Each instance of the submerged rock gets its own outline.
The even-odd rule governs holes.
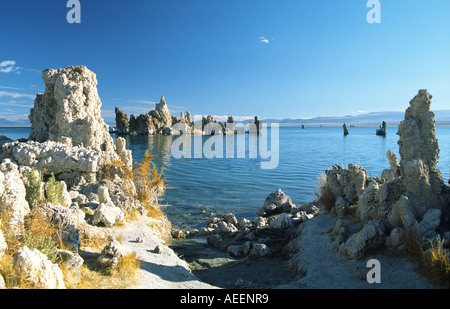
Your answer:
[[[343,125],[344,136],[348,135],[349,133],[348,129],[345,123]]]
[[[279,189],[272,193],[265,199],[263,207],[257,212],[258,215],[266,217],[271,215],[278,214],[282,212],[290,212],[293,206],[294,206],[290,197],[285,194],[281,189]]]
[[[382,125],[381,124],[378,130],[377,128],[376,135],[382,136],[386,136],[387,133],[386,122],[385,123],[383,120]]]

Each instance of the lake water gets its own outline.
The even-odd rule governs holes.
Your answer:
[[[270,159],[249,158],[249,150],[252,146],[249,139],[257,137],[245,135],[245,158],[237,158],[238,139],[244,136],[225,136],[215,137],[223,141],[224,154],[231,137],[235,141],[235,155],[231,158],[212,159],[202,158],[174,158],[171,154],[171,144],[178,136],[126,136],[127,148],[132,150],[134,161],[140,160],[147,149],[156,156],[155,161],[158,167],[163,167],[168,188],[160,203],[167,206],[165,212],[175,227],[192,229],[204,226],[205,221],[214,213],[219,216],[231,212],[239,218],[254,218],[258,209],[262,206],[267,195],[280,188],[291,197],[295,204],[313,201],[318,175],[335,164],[346,166],[351,163],[363,166],[367,171],[369,176],[380,176],[383,169],[390,167],[385,153],[390,149],[399,157],[397,144],[398,138],[396,127],[388,127],[388,135],[384,137],[376,136],[374,127],[361,127],[349,128],[350,135],[344,137],[342,127],[307,127],[303,129],[296,127],[279,127],[279,163],[276,169],[261,169],[260,163]],[[440,159],[438,165],[447,183],[449,177],[450,155],[450,127],[436,127],[440,148]],[[29,128],[0,128],[0,134],[15,139],[29,136]],[[270,140],[270,129],[267,134],[258,138]],[[209,135],[201,138],[203,144],[209,140]]]

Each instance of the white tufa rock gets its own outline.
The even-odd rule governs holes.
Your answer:
[[[270,227],[276,229],[285,229],[293,226],[292,221],[290,217],[287,213],[282,213],[279,217],[274,220],[270,222]]]
[[[398,142],[401,159],[400,164],[400,174],[402,178],[402,183],[412,207],[419,218],[423,216],[426,211],[431,208],[441,208],[444,203],[440,195],[444,185],[443,178],[440,171],[437,167],[437,162],[439,158],[439,146],[435,128],[435,115],[430,109],[431,101],[432,97],[427,90],[419,90],[418,94],[410,101],[410,105],[405,113],[405,118],[400,124],[397,133],[400,137]]]
[[[37,95],[34,106],[30,111],[29,119],[31,123],[30,139],[40,142],[49,140],[62,142],[67,144],[70,137],[72,145],[103,152],[111,159],[114,155],[114,144],[108,129],[101,116],[101,101],[98,95],[96,74],[89,70],[84,66],[70,66],[62,69],[48,69],[42,72],[42,77],[45,84],[45,93]]]
[[[17,166],[11,165],[15,167],[4,173],[0,170],[0,213],[7,213],[9,217],[9,223],[12,228],[13,226],[16,234],[21,234],[20,228],[23,225],[25,216],[31,211],[26,200],[26,189],[18,171]],[[2,166],[4,166],[3,161]]]
[[[45,255],[36,249],[30,250],[28,247],[24,246],[19,249],[13,258],[13,266],[17,277],[24,279],[33,284],[36,288],[43,289],[64,289],[65,287],[63,279],[63,275],[58,265],[51,263]]]

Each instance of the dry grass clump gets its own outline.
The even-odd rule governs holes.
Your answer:
[[[104,270],[98,269],[94,266],[90,266],[86,263],[82,265],[78,273],[74,274],[62,268],[66,288],[71,289],[123,289],[138,282],[137,274],[140,267],[140,261],[136,258],[136,254],[134,252],[124,256],[115,267]]]
[[[34,284],[19,276],[13,266],[13,256],[21,247],[26,246],[30,249],[37,249],[41,252],[46,255],[49,260],[53,263],[59,262],[58,255],[56,249],[62,247],[59,230],[56,226],[39,211],[33,211],[26,216],[24,224],[20,234],[18,234],[19,229],[11,223],[11,211],[5,211],[1,212],[1,223],[0,228],[4,235],[7,246],[7,250],[0,263],[0,274],[4,277],[7,288],[33,288]]]
[[[402,242],[405,247],[407,257],[417,264],[418,264],[420,272],[433,283],[449,288],[450,284],[450,253],[443,248],[443,240],[441,240],[439,236],[432,241],[431,240],[430,247],[426,250],[424,250],[424,244],[422,239],[421,239],[417,230],[417,223],[411,228],[409,228],[405,225],[402,235]]]
[[[430,248],[425,252],[423,260],[422,270],[432,282],[444,286],[448,288],[450,284],[450,256],[449,252],[444,250],[443,245],[443,241],[439,238],[433,241]]]
[[[103,249],[108,243],[108,239],[104,236],[106,235],[99,234],[87,233],[82,230],[80,232],[80,247],[82,248]]]
[[[124,193],[137,199],[142,202],[147,211],[147,215],[152,218],[160,218],[164,215],[157,205],[157,198],[163,194],[165,189],[163,171],[158,169],[153,161],[155,156],[146,151],[145,155],[140,162],[135,162],[131,169],[119,160],[113,160],[110,162],[107,161],[103,177],[110,180],[114,180],[116,175],[121,178],[121,186]],[[126,214],[126,218],[131,220],[137,216],[132,210],[131,213]]]
[[[158,170],[153,162],[154,156],[150,154],[147,150],[144,157],[140,162],[136,162],[133,166],[133,179],[136,187],[137,195],[137,199],[141,201],[142,203],[151,205],[156,201],[157,197],[164,193],[165,186],[164,183],[163,173]]]
[[[316,179],[318,180],[318,184],[316,189],[314,193],[314,195],[319,206],[321,208],[329,212],[334,206],[336,202],[336,198],[329,187],[327,183],[327,179],[325,174],[323,173]]]

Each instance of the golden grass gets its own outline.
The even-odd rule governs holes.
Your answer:
[[[13,256],[9,254],[5,254],[0,261],[0,273],[4,279],[6,288],[32,289],[35,288],[35,284],[32,282],[21,276],[18,276],[13,263]]]
[[[91,235],[84,233],[80,233],[80,245],[82,248],[103,249],[108,243],[108,238],[97,234],[93,235]]]
[[[125,289],[138,282],[137,272],[140,267],[140,261],[136,258],[136,254],[134,252],[124,256],[115,267],[111,269],[101,270],[89,266],[85,264],[82,265],[78,273],[74,274],[67,270],[62,269],[65,280],[66,288],[71,289]]]
[[[409,228],[405,225],[402,235],[402,242],[405,247],[407,257],[419,266],[419,271],[429,280],[435,284],[443,286],[448,288],[450,284],[450,254],[443,249],[443,241],[438,237],[432,241],[431,241],[429,250],[424,250],[423,240],[421,239],[417,230],[417,222],[413,227]]]
[[[410,228],[404,223],[404,229],[401,235],[401,239],[406,251],[407,256],[413,261],[417,262],[421,260],[424,252],[423,248],[422,241],[417,230],[417,223]]]
[[[439,238],[433,241],[429,250],[426,251],[423,259],[422,270],[432,282],[437,284],[442,285],[448,288],[450,284],[450,254],[444,250],[443,245],[443,241]]]
[[[140,162],[136,162],[133,166],[133,179],[136,187],[137,193],[137,199],[146,205],[152,205],[156,198],[164,192],[164,181],[163,174],[156,167],[153,161],[154,157],[152,154],[151,156],[147,150],[144,157]]]
[[[23,244],[23,240],[17,235],[17,231],[22,230],[22,228],[12,223],[12,219],[13,215],[11,209],[3,209],[0,213],[0,230],[2,230],[7,246],[6,254],[10,255],[12,256]]]
[[[322,172],[320,176],[317,178],[318,182],[317,188],[315,189],[314,194],[318,203],[320,208],[325,210],[329,212],[334,207],[336,200],[335,196],[334,195],[330,189],[327,183],[327,179],[325,174]]]
[[[8,288],[33,288],[34,284],[23,278],[18,277],[13,266],[13,256],[24,243],[35,244],[50,244],[50,240],[54,241],[55,247],[62,248],[61,235],[59,228],[49,220],[39,211],[35,211],[27,215],[23,228],[12,226],[11,222],[12,214],[7,211],[2,211],[0,218],[0,227],[4,235],[8,248],[7,252],[0,261],[0,271]],[[166,218],[157,204],[157,198],[166,190],[162,171],[158,170],[153,162],[154,157],[147,151],[141,161],[134,164],[131,169],[118,159],[107,163],[103,177],[112,180],[118,175],[122,180],[122,188],[125,194],[132,196],[142,202],[147,212],[148,217],[156,219]],[[59,265],[63,273],[66,287],[74,289],[97,289],[101,288],[114,289],[126,288],[136,282],[137,272],[141,266],[134,252],[123,257],[113,269],[99,270],[95,268],[95,261],[85,262],[78,271],[68,270],[63,264]],[[80,233],[81,247],[87,247],[95,249],[103,249],[107,244],[108,240],[102,235],[90,235],[83,233],[81,228]],[[127,213],[128,219],[137,218],[137,210]],[[21,232],[22,237],[17,237],[19,228]]]
[[[147,211],[147,215],[152,218],[160,218],[164,215],[157,205],[157,198],[164,193],[165,186],[163,174],[162,170],[158,170],[153,161],[155,156],[146,151],[145,155],[140,162],[135,162],[132,168],[130,168],[121,161],[116,159],[106,163],[103,177],[110,180],[114,180],[116,175],[122,179],[121,186],[124,193],[137,199],[143,203],[144,207]],[[127,221],[135,220],[138,216],[138,212],[135,210],[130,210],[125,215]]]

